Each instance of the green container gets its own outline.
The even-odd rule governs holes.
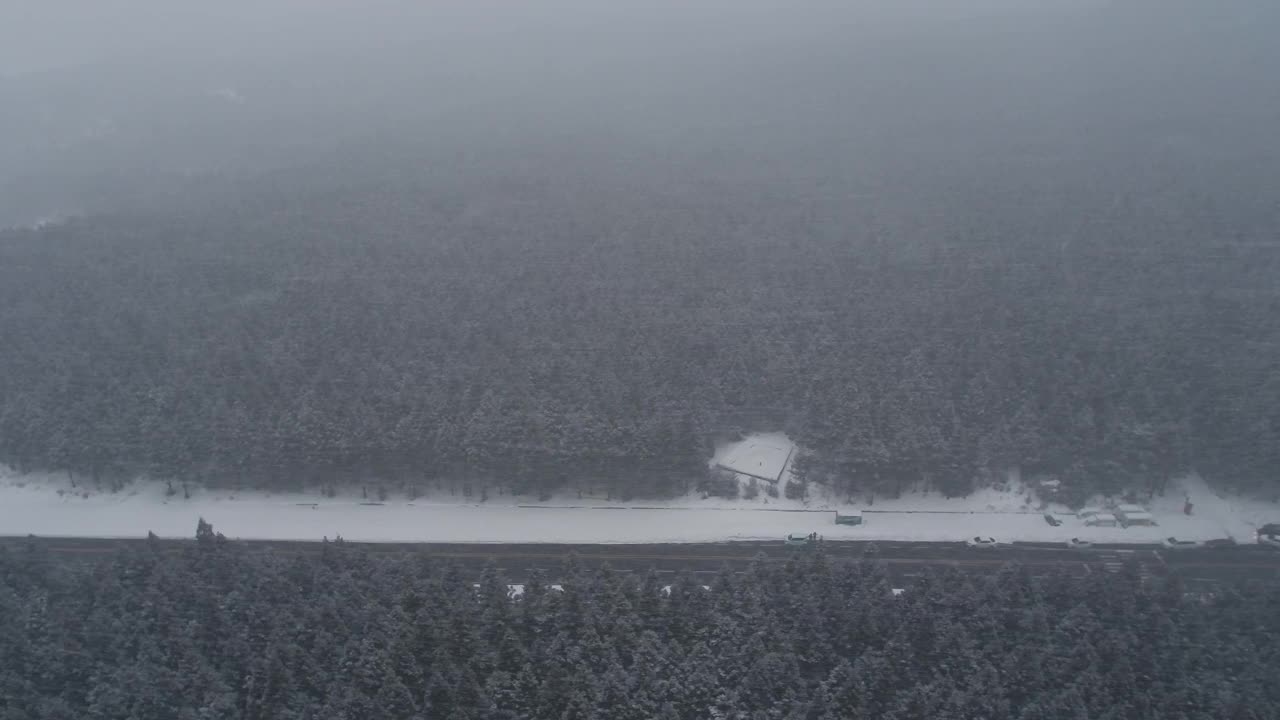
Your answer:
[[[863,517],[861,513],[857,512],[849,514],[841,514],[837,511],[835,521],[836,525],[846,525],[855,526],[863,524]]]

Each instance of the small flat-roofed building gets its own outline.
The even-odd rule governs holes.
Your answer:
[[[1117,527],[1120,523],[1116,516],[1112,513],[1099,511],[1084,518],[1084,525],[1094,527]]]
[[[1156,526],[1157,524],[1154,517],[1149,512],[1141,511],[1124,513],[1122,521],[1125,527],[1134,526]]]

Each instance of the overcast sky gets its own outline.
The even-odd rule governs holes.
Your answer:
[[[781,2],[754,0],[722,1],[623,0],[515,2],[493,0],[239,0],[212,2],[185,0],[0,0],[0,66],[10,73],[124,57],[160,58],[174,54],[229,57],[321,49],[327,46],[358,48],[455,33],[488,35],[516,33],[533,42],[565,32],[669,32],[713,26],[765,35],[802,27],[819,28],[836,19],[849,23],[946,22],[1027,12],[1074,11],[1103,4],[1106,0],[1042,0],[1036,3],[1011,0],[902,0],[869,2],[865,0]]]
[[[581,143],[590,137],[621,155],[715,153],[737,158],[772,153],[776,176],[820,164],[825,172],[971,173],[976,163],[1075,161],[1094,168],[1120,160],[1148,165],[1176,154],[1181,163],[1215,162],[1233,170],[1266,163],[1277,151],[1280,2],[1271,0],[748,0],[0,0],[0,109],[0,187],[31,187],[31,175],[67,177],[133,169],[183,172],[270,166],[356,139],[533,147],[540,141]]]

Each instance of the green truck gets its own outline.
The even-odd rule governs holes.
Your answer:
[[[839,512],[836,513],[835,522],[838,525],[858,526],[863,524],[863,516],[861,512],[856,510],[843,514]]]

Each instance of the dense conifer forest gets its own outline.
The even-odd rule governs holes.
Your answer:
[[[0,4],[0,476],[11,521],[93,533],[100,500],[130,524],[134,506],[115,502],[138,477],[178,514],[251,488],[384,500],[444,496],[625,500],[704,495],[867,504],[914,488],[954,498],[1019,477],[1075,508],[1102,494],[1143,502],[1193,472],[1226,497],[1217,503],[1189,482],[1183,510],[1231,545],[1258,516],[1230,493],[1280,500],[1280,8],[1277,0],[847,0],[227,1],[67,0]],[[933,568],[895,589],[885,564],[832,560],[817,547],[712,578],[566,566],[533,579],[439,563],[422,554],[333,542],[293,551],[228,541],[202,520],[195,541],[104,544],[103,554],[53,555],[37,539],[0,542],[0,720],[1260,720],[1280,717],[1280,588],[1274,579],[1188,594],[1176,576],[1147,577],[1140,570],[1035,576],[1015,564],[985,575]],[[795,443],[787,483],[747,482],[708,465],[716,448],[754,433],[784,433]],[[281,506],[258,502],[249,518],[283,521]],[[583,532],[621,535],[599,512]]]
[[[373,553],[339,542],[307,553],[256,551],[220,539],[206,527],[199,540],[175,552],[173,546],[137,546],[87,560],[51,559],[39,543],[0,548],[0,718],[6,720],[419,719],[810,720],[980,718],[991,720],[1255,720],[1280,717],[1280,590],[1273,584],[1221,588],[1211,596],[1184,594],[1176,579],[1144,581],[1135,572],[1035,578],[1015,565],[985,576],[931,571],[894,595],[881,565],[806,555],[708,579],[583,569],[572,557],[554,578],[527,582],[516,598],[496,570],[485,570],[481,578],[412,554]]]
[[[1167,183],[1158,196],[1131,186],[1091,187],[1084,167],[1049,185],[1017,167],[878,190],[863,173],[779,183],[765,153],[717,160],[631,157],[585,137],[570,148],[502,148],[460,156],[428,147],[394,158],[369,149],[229,187],[211,187],[166,211],[94,216],[0,235],[0,462],[105,482],[136,475],[279,488],[375,480],[419,492],[442,480],[535,494],[585,480],[621,495],[671,495],[703,476],[713,443],[743,431],[784,429],[809,450],[800,470],[846,491],[887,493],[923,479],[952,496],[966,493],[988,473],[1012,467],[1059,476],[1072,495],[1157,488],[1171,474],[1195,469],[1223,487],[1273,487],[1280,460],[1280,299],[1274,211],[1251,194],[1205,193],[1201,182]]]
[[[743,432],[785,430],[808,451],[797,467],[805,477],[866,498],[922,482],[956,496],[1011,468],[1060,478],[1070,501],[1098,493],[1157,491],[1170,475],[1195,470],[1220,487],[1280,493],[1280,144],[1277,132],[1280,4],[1272,0],[1088,2],[862,2],[550,0],[500,11],[473,2],[338,4],[266,0],[291,10],[264,13],[256,3],[219,3],[223,25],[135,7],[131,14],[83,0],[77,12],[121,28],[71,42],[58,12],[0,45],[0,226],[0,294],[0,463],[107,484],[138,476],[228,485],[311,488],[357,482],[420,493],[438,484],[535,494],[584,483],[618,496],[671,496],[702,480],[713,444]]]

